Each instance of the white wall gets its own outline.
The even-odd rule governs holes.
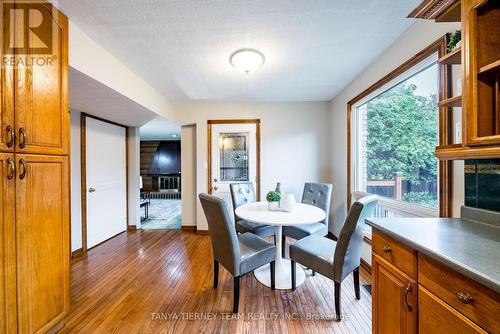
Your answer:
[[[337,236],[346,215],[347,206],[346,202],[347,194],[347,186],[346,182],[347,174],[347,102],[392,71],[404,62],[429,45],[447,32],[455,31],[459,26],[455,23],[436,23],[429,21],[418,21],[406,31],[373,63],[345,88],[330,104],[332,117],[331,122],[332,135],[331,140],[334,144],[332,148],[332,154],[331,167],[334,186],[333,207],[332,207],[335,224],[334,230]],[[456,208],[463,200],[463,187],[454,191],[454,199],[457,203]],[[458,186],[461,181],[457,181]]]
[[[196,226],[197,217],[197,186],[196,179],[197,181],[196,148],[196,125],[187,125],[181,127],[181,170],[182,180],[181,184],[182,204],[181,212],[182,216],[182,226]]]
[[[128,215],[127,213],[128,226],[140,227],[140,131],[139,127],[129,127],[127,130],[127,175],[128,197]]]
[[[275,187],[276,182],[282,182],[286,192],[294,193],[297,199],[300,199],[304,182],[309,181],[317,181],[330,182],[330,158],[331,146],[330,141],[329,106],[327,102],[277,103],[222,103],[198,102],[176,104],[174,108],[177,122],[184,124],[196,124],[197,152],[197,193],[207,192],[207,119],[261,119],[261,170],[262,196]],[[201,230],[207,230],[207,224],[201,206],[197,200],[198,205],[197,216],[197,227]]]
[[[71,252],[76,251],[82,247],[82,236],[81,203],[81,167],[80,163],[81,159],[80,130],[80,112],[72,110],[70,116],[71,127],[70,130],[70,141],[71,145],[70,150],[70,176],[71,198]]]

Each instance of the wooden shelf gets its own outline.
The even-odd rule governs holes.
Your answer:
[[[500,60],[498,60],[494,62],[485,66],[481,67],[479,71],[478,70],[478,74],[493,73],[500,73]]]
[[[461,64],[461,49],[460,47],[448,53],[439,59],[439,63],[445,65]]]
[[[462,105],[462,96],[454,96],[456,97],[452,97],[439,102],[439,107],[461,107]]]
[[[464,147],[460,145],[451,145],[443,147],[437,147],[435,155],[438,159],[443,160],[456,160],[479,159],[493,159],[500,158],[500,147]]]

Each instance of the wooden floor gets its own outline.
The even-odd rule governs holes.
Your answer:
[[[309,271],[305,283],[293,291],[272,291],[258,282],[251,273],[241,280],[240,313],[235,315],[230,313],[232,302],[232,279],[228,272],[221,268],[219,289],[212,289],[212,256],[209,236],[180,231],[140,230],[122,234],[92,249],[86,258],[74,260],[71,269],[71,310],[60,333],[262,333],[371,333],[371,296],[362,288],[360,301],[355,300],[352,275],[342,283],[342,311],[344,320],[340,322],[332,321],[334,312],[333,282],[319,275],[311,276]],[[362,274],[362,281],[368,277]]]

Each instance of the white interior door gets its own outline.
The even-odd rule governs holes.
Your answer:
[[[233,183],[253,181],[255,190],[257,193],[257,144],[256,129],[257,125],[254,123],[243,123],[241,124],[212,124],[211,139],[211,182],[211,190],[212,194],[225,199],[232,205],[229,185]]]
[[[87,207],[87,249],[92,247],[126,230],[126,129],[122,127],[87,117],[86,122],[86,163]]]

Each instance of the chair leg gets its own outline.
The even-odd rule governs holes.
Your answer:
[[[219,263],[218,261],[214,259],[214,264],[213,281],[213,286],[214,288],[218,288],[218,284],[219,268]]]
[[[292,286],[292,290],[295,290],[296,288],[296,264],[294,260],[291,260],[291,276]]]
[[[357,300],[360,300],[360,291],[359,274],[359,267],[355,269],[354,269],[353,273],[354,285],[355,292],[355,296]]]
[[[271,261],[273,262],[270,262],[270,266],[271,290],[275,291],[275,261]]]
[[[341,315],[340,308],[341,290],[341,283],[334,282],[334,293],[335,305],[336,319],[337,321],[341,321],[341,320],[340,313]]]
[[[240,283],[240,277],[234,277],[234,288],[233,307],[233,313],[238,313],[239,301]]]
[[[286,236],[283,235],[282,238],[282,257],[285,258],[286,244]]]
[[[316,271],[312,270],[312,276],[315,276],[315,272]]]

